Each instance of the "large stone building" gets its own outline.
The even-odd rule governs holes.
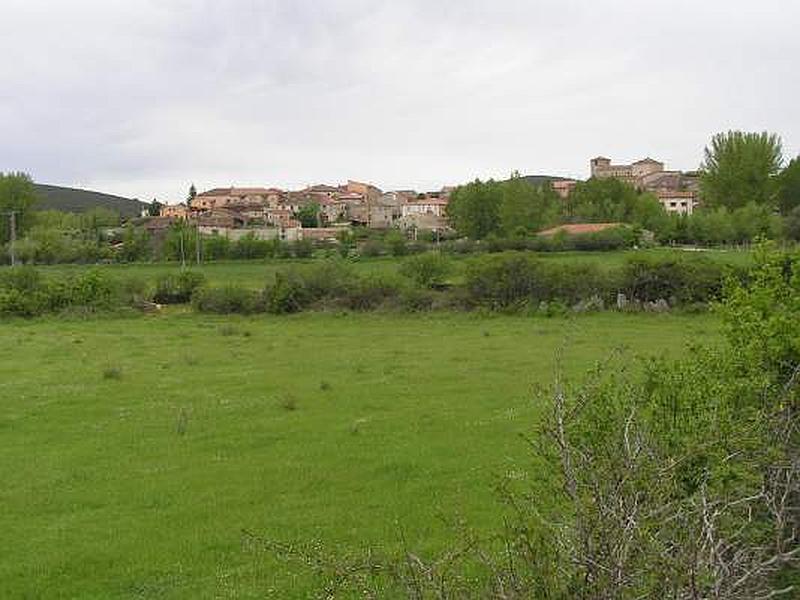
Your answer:
[[[612,164],[610,159],[603,157],[597,157],[590,160],[591,177],[600,178],[616,178],[626,182],[641,191],[653,193],[667,212],[672,212],[684,214],[691,214],[698,203],[699,180],[697,174],[666,170],[663,163],[650,158],[646,158],[631,164]]]
[[[630,164],[612,164],[611,159],[603,157],[597,157],[590,160],[590,164],[591,176],[598,178],[616,178],[624,181],[634,186],[638,186],[642,179],[647,176],[664,171],[664,164],[649,157]]]

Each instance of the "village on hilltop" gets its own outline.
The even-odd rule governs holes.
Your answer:
[[[159,217],[150,220],[146,227],[151,230],[165,229],[177,220],[193,221],[201,234],[223,236],[235,241],[246,235],[265,240],[276,239],[288,241],[308,240],[319,241],[336,239],[338,234],[355,226],[377,229],[396,228],[405,231],[421,231],[442,232],[448,229],[446,210],[454,187],[445,187],[438,191],[419,193],[413,190],[383,191],[372,184],[349,180],[346,184],[336,185],[317,184],[298,191],[289,191],[271,187],[238,187],[216,188],[193,195],[188,202],[163,206]],[[691,214],[698,204],[699,178],[697,173],[665,170],[665,164],[649,157],[630,164],[613,164],[609,158],[597,157],[590,160],[590,176],[594,178],[617,178],[640,191],[653,193],[667,213]],[[575,179],[554,178],[548,182],[561,199],[567,200],[578,183]],[[303,209],[313,205],[317,207],[313,224],[301,222],[300,215]]]

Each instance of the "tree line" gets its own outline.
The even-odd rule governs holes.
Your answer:
[[[731,131],[715,135],[706,149],[700,171],[700,205],[691,216],[665,212],[654,193],[640,191],[616,178],[600,179],[594,178],[578,183],[568,198],[563,200],[547,184],[531,185],[515,171],[508,181],[476,180],[455,190],[448,207],[449,222],[460,234],[474,239],[524,237],[550,226],[578,222],[619,222],[641,227],[654,233],[657,240],[663,243],[682,243],[717,244],[748,242],[759,236],[800,240],[800,156],[786,163],[780,138],[774,134]]]

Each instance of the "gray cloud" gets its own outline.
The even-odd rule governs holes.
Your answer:
[[[800,113],[795,109],[800,85],[792,60],[800,50],[800,6],[780,0],[726,0],[653,2],[553,0],[499,1],[230,0],[226,1],[4,0],[0,33],[0,169],[26,169],[39,181],[89,186],[126,195],[177,201],[192,180],[201,188],[234,183],[289,186],[359,177],[385,187],[436,187],[480,177],[505,177],[511,170],[585,176],[588,157],[600,153],[626,160],[650,154],[680,168],[696,168],[709,135],[728,128],[767,129],[781,133],[788,153],[796,153],[800,144]]]

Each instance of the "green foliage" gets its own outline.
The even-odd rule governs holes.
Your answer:
[[[559,301],[573,303],[596,296],[608,300],[616,289],[616,276],[612,273],[604,273],[597,265],[576,263],[558,264],[547,263],[522,253],[509,253],[472,260],[466,271],[466,289],[473,303],[499,310],[518,309],[531,306],[536,307],[542,302]]]
[[[252,314],[264,311],[264,302],[261,293],[236,285],[230,284],[222,287],[203,287],[197,288],[192,296],[192,304],[195,309],[200,312],[222,314]]]
[[[423,288],[430,288],[436,286],[441,285],[451,271],[451,266],[449,261],[441,253],[435,252],[427,252],[429,253],[420,254],[407,258],[402,264],[399,271],[405,276],[410,278],[414,283]]]
[[[309,240],[298,240],[292,244],[292,253],[295,258],[311,258],[313,254],[314,248],[313,243]]]
[[[800,364],[800,254],[787,255],[775,251],[771,245],[760,245],[756,253],[756,266],[748,280],[730,279],[726,289],[726,300],[721,309],[726,328],[727,336],[741,364],[754,373],[769,373],[777,378],[784,377]]]
[[[154,198],[147,206],[147,212],[148,216],[155,217],[159,216],[164,205],[164,204],[159,202]]]
[[[156,285],[155,292],[153,297],[155,302],[166,304],[171,304],[186,303],[190,301],[196,291],[206,283],[206,277],[202,273],[189,270],[182,270],[176,274],[167,274],[163,275],[156,280]]]
[[[710,208],[721,207],[736,209],[753,202],[759,205],[774,206],[775,178],[783,162],[781,138],[776,135],[765,132],[755,133],[736,131],[716,134],[711,141],[711,145],[705,149],[705,159],[702,167],[701,188],[703,203]]]
[[[315,202],[309,202],[301,207],[296,213],[296,217],[304,228],[314,228],[320,226],[320,205]]]
[[[499,209],[499,229],[506,237],[524,237],[542,229],[557,220],[559,197],[548,183],[536,186],[530,184],[515,171],[509,180],[500,184],[501,198]]]
[[[119,260],[123,262],[134,262],[147,260],[150,256],[150,242],[149,237],[146,231],[142,229],[138,229],[131,225],[127,225],[124,230],[123,235],[123,242],[118,254]]]
[[[622,272],[622,285],[628,297],[642,301],[668,300],[671,304],[692,304],[717,300],[721,295],[725,274],[723,267],[712,261],[700,257],[695,260],[630,258],[624,266]]]
[[[784,234],[789,240],[800,241],[800,206],[796,206],[787,216],[784,225]]]
[[[397,257],[406,255],[408,252],[408,248],[406,236],[401,231],[393,230],[386,235],[386,244],[391,255]]]
[[[221,260],[229,257],[231,253],[230,249],[231,245],[230,240],[226,237],[216,234],[209,236],[202,237],[202,254],[204,260]]]
[[[477,179],[473,182],[459,187],[453,191],[447,209],[448,218],[451,224],[459,233],[472,239],[482,239],[499,228],[500,218],[500,209],[502,202],[502,189],[500,184],[492,180],[484,183]]]
[[[583,182],[579,182],[565,203],[566,218],[574,222],[626,222],[631,223],[639,219],[651,221],[655,212],[653,203],[654,199],[651,195],[647,194],[640,195],[632,186],[616,178],[593,178]]]
[[[384,251],[384,245],[380,241],[374,240],[368,240],[361,245],[359,249],[359,254],[364,257],[376,257],[381,255]]]
[[[8,243],[10,239],[10,219],[7,213],[11,211],[15,213],[16,236],[19,240],[34,223],[33,209],[38,199],[32,179],[29,175],[21,172],[12,172],[6,173],[0,172],[0,245]]]
[[[275,240],[262,240],[257,238],[254,233],[249,233],[230,245],[230,258],[239,259],[250,259],[263,258],[274,255],[276,251],[276,247]]]
[[[558,213],[559,199],[548,183],[535,186],[515,172],[508,181],[498,182],[491,180],[484,182],[477,180],[454,191],[448,205],[448,217],[453,227],[461,234],[473,239],[482,239],[492,235],[523,236],[536,231],[555,221]]]
[[[796,208],[800,207],[800,157],[797,157],[790,161],[786,167],[779,175],[777,179],[777,207],[783,215],[790,215]]]
[[[35,267],[26,266],[13,268],[3,272],[0,282],[0,315],[31,317],[68,310],[79,310],[92,312],[107,311],[131,305],[139,296],[136,285],[127,286],[124,281],[114,280],[97,270],[86,271],[77,276],[59,279],[44,279]]]

